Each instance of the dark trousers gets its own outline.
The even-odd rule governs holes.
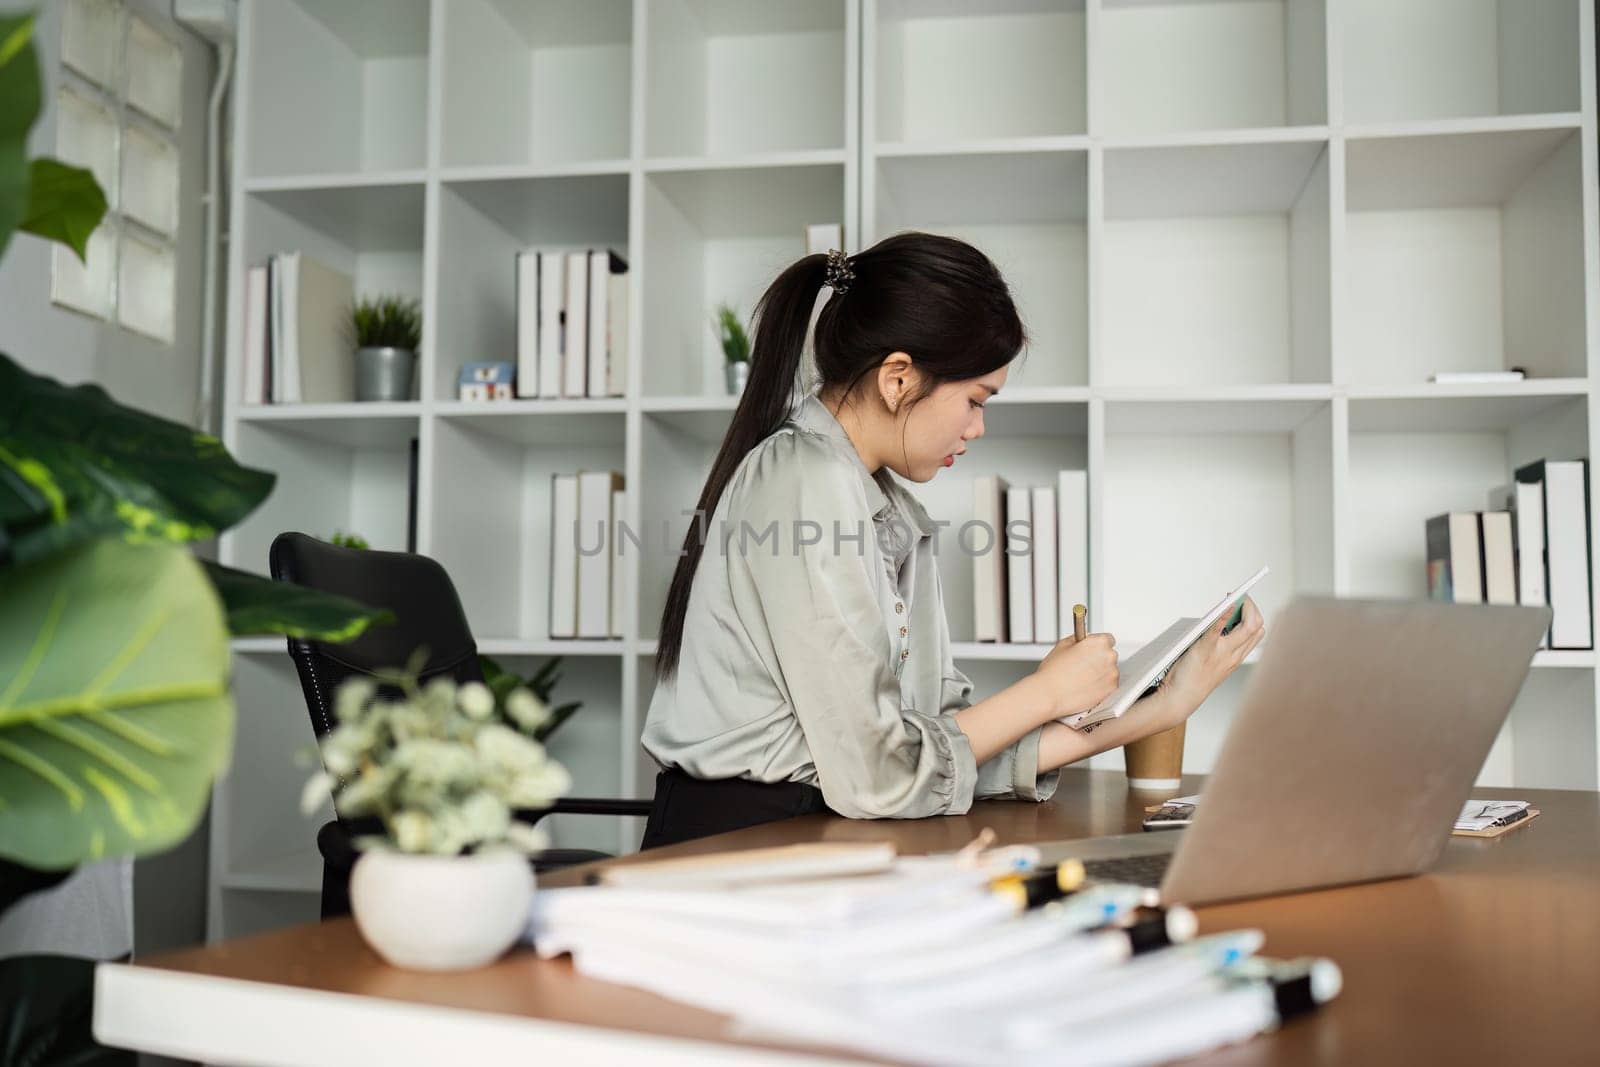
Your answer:
[[[819,788],[799,782],[763,783],[740,778],[712,780],[697,779],[676,768],[658,772],[652,808],[640,848],[648,849],[801,815],[830,812]]]

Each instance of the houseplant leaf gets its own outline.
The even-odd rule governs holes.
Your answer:
[[[28,134],[41,109],[40,74],[36,54],[31,42],[34,14],[0,15],[0,253],[4,252],[12,233],[23,218],[28,198],[29,172],[26,155]]]
[[[110,535],[134,542],[183,542],[208,538],[240,521],[264,499],[275,483],[275,475],[239,465],[216,438],[118,403],[96,385],[69,386],[31,373],[0,353],[0,522],[10,546],[10,563],[27,563],[86,540]]]
[[[205,569],[224,606],[228,628],[233,635],[274,634],[337,643],[353,640],[375,622],[393,622],[392,612],[371,608],[353,600],[289,583],[275,581],[212,562],[205,562]]]
[[[87,245],[91,235],[104,216],[107,206],[105,197],[91,173],[83,168],[71,166],[49,158],[36,158],[30,163],[27,205],[19,226],[21,230],[70,246],[82,260],[86,258]]]
[[[183,548],[100,539],[34,564],[0,571],[0,856],[43,870],[63,869],[106,856],[157,853],[190,833],[206,802],[212,779],[227,762],[232,741],[233,705],[227,689],[228,661],[227,633],[220,602],[198,563]]]

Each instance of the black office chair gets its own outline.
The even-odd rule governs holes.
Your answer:
[[[350,643],[331,644],[289,637],[287,646],[300,678],[314,732],[319,740],[334,727],[333,698],[339,684],[351,676],[404,665],[419,646],[428,648],[428,658],[418,677],[423,681],[445,675],[460,683],[483,680],[476,646],[455,588],[442,566],[430,558],[410,553],[352,549],[329,544],[301,533],[287,532],[275,538],[269,552],[272,578],[347,597],[394,613],[393,624],[373,626]],[[317,840],[324,863],[321,917],[349,914],[348,879],[358,853],[352,844],[353,838],[382,831],[377,816],[337,817],[319,829]],[[647,816],[651,806],[650,801],[594,798],[562,798],[546,809],[515,811],[516,818],[532,824],[549,813]],[[548,849],[529,857],[536,872],[610,857],[608,853],[581,849]]]

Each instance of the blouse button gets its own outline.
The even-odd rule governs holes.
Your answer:
[[[908,627],[902,626],[900,629],[900,636],[904,637],[908,635]]]
[[[904,660],[909,657],[909,649],[902,651],[901,657],[903,661]]]
[[[895,607],[895,611],[898,615],[904,612],[904,608],[903,602],[896,602]]]

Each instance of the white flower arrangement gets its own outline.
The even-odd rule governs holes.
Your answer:
[[[319,741],[323,767],[309,778],[302,793],[302,810],[311,814],[331,792],[341,816],[378,814],[388,834],[357,837],[356,848],[446,855],[504,847],[527,853],[549,847],[545,832],[513,817],[513,810],[547,806],[571,788],[570,776],[532,735],[549,722],[552,713],[541,697],[524,687],[512,689],[499,707],[492,691],[483,683],[436,678],[419,687],[413,670],[380,677],[401,690],[400,699],[383,698],[374,679],[358,676],[347,680],[335,693],[336,726]]]

